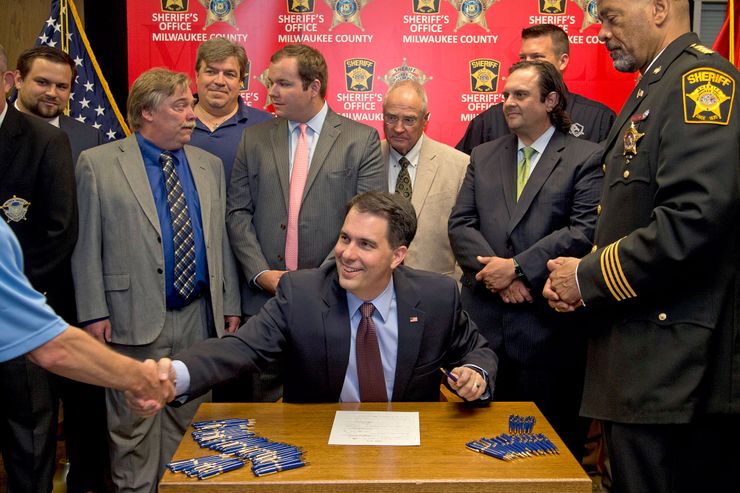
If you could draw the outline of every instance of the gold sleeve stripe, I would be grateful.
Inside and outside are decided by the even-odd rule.
[[[603,276],[607,287],[616,300],[621,302],[624,298],[619,295],[615,291],[609,276],[607,273],[606,262],[606,258],[607,252],[611,249],[613,245],[610,245],[602,251],[600,258],[600,264]]]
[[[600,264],[604,280],[611,294],[618,301],[622,301],[629,298],[633,298],[637,296],[635,292],[627,280],[622,269],[618,254],[620,240],[606,247],[602,252],[600,259]]]
[[[628,290],[620,276],[621,269],[619,265],[619,261],[617,256],[618,252],[617,242],[609,246],[611,247],[609,254],[607,266],[610,268],[610,273],[613,279],[613,281],[623,299],[628,299],[630,296]]]
[[[615,243],[615,252],[614,254],[619,277],[622,281],[625,287],[628,292],[628,297],[632,298],[637,297],[637,295],[626,278],[621,266],[618,253],[619,249],[619,243],[623,240],[621,239]]]

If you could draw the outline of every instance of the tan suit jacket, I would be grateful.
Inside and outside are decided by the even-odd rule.
[[[417,231],[406,258],[404,264],[413,268],[431,271],[450,276],[459,281],[462,273],[457,265],[449,242],[447,225],[449,216],[464,178],[469,161],[469,156],[447,145],[438,142],[424,135],[413,188],[412,202],[417,214]],[[382,140],[381,145],[383,160],[389,170],[390,148],[387,140]]]
[[[163,249],[160,241],[161,231],[154,200],[136,137],[132,134],[128,138],[83,151],[77,163],[76,174],[80,216],[80,234],[72,259],[72,268],[77,298],[78,316],[82,321],[109,317],[112,325],[112,343],[129,345],[145,345],[155,340],[164,328],[166,310]],[[210,284],[210,295],[215,326],[219,336],[223,334],[223,316],[240,314],[237,269],[228,241],[225,223],[225,182],[223,166],[219,158],[198,148],[185,145],[185,151],[199,197]]]

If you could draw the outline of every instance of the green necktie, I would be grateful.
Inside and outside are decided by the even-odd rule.
[[[531,162],[531,159],[537,151],[531,147],[523,147],[523,158],[518,162],[517,183],[517,202],[528,179]]]

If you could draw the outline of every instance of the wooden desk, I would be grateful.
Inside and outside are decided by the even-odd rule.
[[[468,407],[461,403],[433,402],[427,403],[300,404],[269,403],[203,404],[198,411],[194,420],[214,419],[230,417],[251,418],[256,420],[255,432],[272,440],[285,442],[305,448],[309,466],[259,478],[253,476],[249,466],[206,480],[199,480],[165,471],[158,490],[163,493],[210,492],[214,493],[239,492],[283,492],[318,493],[341,492],[373,493],[382,492],[433,492],[456,493],[495,492],[576,492],[591,493],[591,481],[533,403],[494,403],[487,407]],[[421,447],[331,446],[327,444],[336,410],[419,411]],[[511,462],[505,462],[466,449],[465,443],[483,436],[490,437],[507,431],[509,414],[534,415],[538,419],[534,431],[544,433],[559,447],[560,455],[537,457]],[[173,457],[177,460],[209,455],[212,451],[199,448],[188,432]]]

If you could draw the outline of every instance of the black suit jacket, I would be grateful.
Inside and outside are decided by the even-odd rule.
[[[60,127],[67,135],[70,141],[72,152],[72,161],[75,165],[81,152],[105,143],[104,135],[97,129],[87,124],[82,123],[74,119],[64,115],[60,115]]]
[[[466,176],[449,220],[449,232],[453,251],[463,271],[462,283],[465,308],[497,352],[501,346],[503,334],[512,328],[517,336],[505,346],[507,351],[516,361],[527,364],[546,364],[569,363],[561,351],[574,351],[569,347],[574,330],[560,330],[572,323],[567,317],[557,314],[548,307],[541,293],[549,272],[546,266],[547,260],[560,256],[579,256],[588,252],[592,243],[602,179],[600,165],[601,147],[597,144],[556,131],[531,174],[517,202],[516,198],[517,136],[512,134],[474,148]],[[482,266],[475,257],[479,255],[515,258],[521,267],[531,288],[534,304],[508,305],[474,278]]]
[[[191,398],[207,391],[211,386],[235,377],[240,373],[258,371],[282,355],[286,366],[284,374],[284,398],[286,402],[338,402],[344,381],[350,352],[350,323],[345,291],[339,284],[335,265],[331,263],[319,268],[288,273],[281,279],[277,295],[266,303],[263,308],[234,334],[201,342],[175,357],[187,364],[191,379]],[[464,364],[474,364],[488,372],[490,382],[494,381],[497,365],[497,357],[461,308],[457,286],[453,279],[437,274],[400,267],[394,273],[398,319],[398,353],[393,401],[435,401],[439,399],[439,388],[442,378],[439,367],[451,368]]]
[[[76,192],[72,154],[68,138],[62,131],[35,117],[22,114],[8,103],[7,113],[0,129],[0,205],[15,196],[30,202],[24,219],[9,222],[23,249],[25,272],[34,288],[46,295],[48,303],[65,319],[74,321],[74,304],[70,265],[70,259],[77,239],[78,227]],[[2,220],[9,220],[3,213]]]

